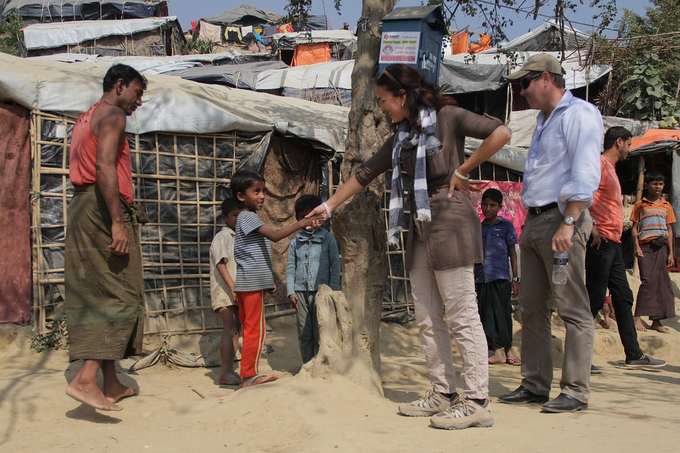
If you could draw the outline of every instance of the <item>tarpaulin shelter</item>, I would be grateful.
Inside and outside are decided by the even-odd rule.
[[[549,53],[561,61],[561,55],[557,52],[517,51],[512,59],[505,54],[486,52],[473,55],[467,54],[445,56],[442,63],[449,66],[444,75],[445,79],[440,81],[440,85],[449,84],[451,93],[472,91],[468,88],[471,83],[484,84],[489,87],[484,89],[495,89],[495,87],[506,86],[507,82],[504,78],[508,73],[520,68],[528,58],[539,53]],[[566,73],[564,76],[567,89],[571,90],[583,87],[607,75],[612,70],[610,65],[587,65],[579,60],[578,56],[572,52],[561,63]],[[490,66],[496,66],[496,70],[490,70]]]
[[[271,36],[275,47],[284,61],[288,63],[292,62],[295,49],[301,45],[319,44],[326,43],[330,46],[332,58],[336,60],[347,60],[352,59],[356,50],[357,42],[356,36],[350,30],[312,30],[306,31],[287,33],[277,33]]]
[[[331,60],[331,48],[329,43],[314,43],[310,44],[300,44],[296,46],[291,64],[291,66],[299,66],[330,62]]]
[[[243,63],[262,61],[270,58],[269,53],[255,53],[238,49],[228,49],[222,52],[210,54],[196,54],[165,56],[121,56],[117,57],[66,53],[32,57],[30,59],[49,61],[55,61],[67,63],[92,62],[103,64],[109,64],[120,63],[129,65],[145,74],[165,74],[197,67],[215,68],[237,66]]]
[[[213,42],[240,41],[246,36],[249,31],[253,31],[253,27],[262,27],[272,25],[280,22],[282,18],[278,13],[262,9],[249,5],[240,5],[215,16],[203,18],[199,21],[199,37]]]
[[[561,51],[562,47],[562,39],[564,36],[564,48],[568,50],[570,49],[585,48],[588,42],[592,39],[592,35],[581,31],[571,27],[565,26],[563,37],[561,33],[560,28],[555,21],[550,20],[538,27],[509,41],[498,44],[499,49],[524,52],[529,51]]]
[[[267,24],[274,24],[279,22],[282,18],[279,14],[272,11],[262,9],[248,5],[241,5],[221,13],[215,16],[203,18],[200,20],[217,25],[228,25],[249,26]]]
[[[155,56],[181,54],[185,39],[176,16],[136,19],[45,23],[30,25],[23,29],[23,43],[27,56],[35,56],[59,53],[80,53],[100,55],[127,56],[134,55]]]
[[[293,221],[293,202],[300,193],[318,193],[324,183],[325,162],[337,152],[343,152],[348,120],[348,109],[230,88],[200,84],[170,76],[150,75],[143,106],[128,120],[126,132],[131,149],[136,200],[143,204],[151,221],[141,228],[146,308],[146,332],[153,337],[217,331],[222,327],[210,308],[208,273],[208,254],[210,242],[220,227],[219,206],[227,191],[231,175],[241,166],[257,168],[264,172],[270,197],[263,214],[266,220],[279,225]],[[30,201],[30,210],[18,213],[30,216],[32,237],[30,250],[16,240],[12,245],[25,256],[32,256],[31,287],[35,328],[40,333],[49,330],[63,300],[64,233],[72,188],[68,179],[68,147],[75,118],[101,97],[101,79],[110,65],[85,62],[74,64],[32,59],[23,59],[0,54],[0,102],[18,104],[30,119],[29,137],[31,160],[30,187],[20,198]],[[274,267],[281,290],[286,242],[274,244]],[[287,311],[285,297],[276,296],[266,302],[269,314]],[[15,237],[13,226],[2,223],[2,236]],[[9,305],[8,293],[0,293],[0,307]]]
[[[240,64],[234,64],[215,66],[201,66],[178,71],[168,72],[167,74],[202,83],[215,84],[251,90],[258,90],[258,85],[261,75],[266,72],[288,68],[286,64],[280,61],[269,61],[255,62]]]
[[[157,17],[168,16],[168,6],[166,0],[7,0],[0,3],[3,7],[0,16],[5,17],[11,14],[17,14],[25,24],[48,22],[81,21],[86,20],[121,19]]]

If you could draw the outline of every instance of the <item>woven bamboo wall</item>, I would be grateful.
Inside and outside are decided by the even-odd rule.
[[[220,205],[227,193],[231,176],[241,161],[269,142],[267,135],[238,133],[211,135],[180,135],[153,133],[128,136],[132,156],[135,199],[144,205],[150,221],[141,228],[147,322],[146,334],[197,333],[220,329],[221,325],[210,309],[209,278],[209,249],[212,238],[221,227]],[[60,309],[64,296],[64,243],[68,204],[73,192],[68,177],[68,152],[74,119],[35,111],[31,117],[32,182],[33,292],[35,325],[38,334],[49,330],[50,320],[60,317]],[[272,313],[285,309],[271,300],[266,311]]]

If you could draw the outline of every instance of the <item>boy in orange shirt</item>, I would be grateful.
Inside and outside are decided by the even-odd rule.
[[[661,324],[661,320],[675,317],[674,296],[667,268],[672,267],[674,263],[674,253],[672,224],[676,221],[672,206],[662,196],[665,183],[664,175],[651,172],[646,175],[646,196],[640,201],[635,204],[631,216],[633,223],[633,235],[640,273],[641,285],[638,292],[635,313],[636,328],[642,331],[649,327],[654,330],[664,333],[669,329]],[[651,327],[641,320],[641,316],[648,316],[652,322]]]

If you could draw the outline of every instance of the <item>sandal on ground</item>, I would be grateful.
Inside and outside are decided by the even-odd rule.
[[[275,381],[278,379],[278,376],[270,374],[265,374],[261,375],[256,375],[242,380],[240,388],[244,388],[262,384]]]
[[[514,356],[508,356],[506,360],[506,363],[509,365],[516,366],[520,366],[521,365],[521,361],[518,357]]]

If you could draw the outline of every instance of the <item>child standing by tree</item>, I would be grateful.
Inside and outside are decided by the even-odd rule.
[[[340,290],[340,261],[337,243],[333,235],[324,228],[308,227],[298,233],[289,246],[287,269],[287,290],[288,298],[297,312],[297,324],[300,349],[303,363],[307,363],[317,354],[319,347],[319,330],[316,316],[315,297],[319,286],[323,284],[330,286],[334,290]],[[315,208],[322,203],[320,197],[313,195],[304,195],[295,202],[295,212],[297,220],[301,220]]]
[[[218,385],[239,385],[241,381],[240,377],[234,372],[234,358],[238,343],[237,326],[236,301],[234,295],[234,279],[236,272],[236,266],[234,258],[234,231],[236,220],[241,208],[235,199],[225,199],[221,206],[222,214],[226,226],[214,236],[210,249],[210,276],[211,302],[212,308],[221,319],[223,323],[223,331],[220,346],[221,370]]]
[[[265,179],[254,171],[243,170],[234,174],[231,183],[231,191],[243,209],[238,215],[235,227],[235,243],[236,277],[235,292],[243,334],[240,373],[242,381],[241,388],[277,380],[277,375],[258,375],[258,363],[265,339],[264,292],[276,289],[273,278],[270,241],[277,242],[303,228],[310,226],[319,227],[320,221],[313,218],[299,220],[295,223],[278,229],[264,223],[256,212],[263,207],[265,199]]]
[[[635,320],[636,328],[642,331],[649,327],[654,330],[665,333],[669,329],[661,324],[661,320],[675,317],[674,296],[667,268],[672,267],[674,262],[673,232],[672,225],[676,220],[672,206],[662,196],[665,183],[664,175],[651,172],[646,175],[645,197],[634,205],[631,217],[633,224],[633,235],[640,273],[641,283],[638,293],[635,314]],[[641,316],[648,316],[652,322],[651,327],[642,321]]]
[[[511,295],[517,295],[519,284],[515,246],[517,241],[512,223],[497,215],[502,206],[503,196],[498,189],[488,189],[483,193],[481,207],[485,218],[482,222],[482,232],[484,255],[484,264],[477,264],[475,270],[476,288],[480,317],[487,339],[489,354],[489,364],[507,363],[513,365],[520,365],[520,359],[512,354],[512,316]],[[510,259],[513,278],[511,284],[508,264]],[[504,356],[499,353],[504,350]]]

